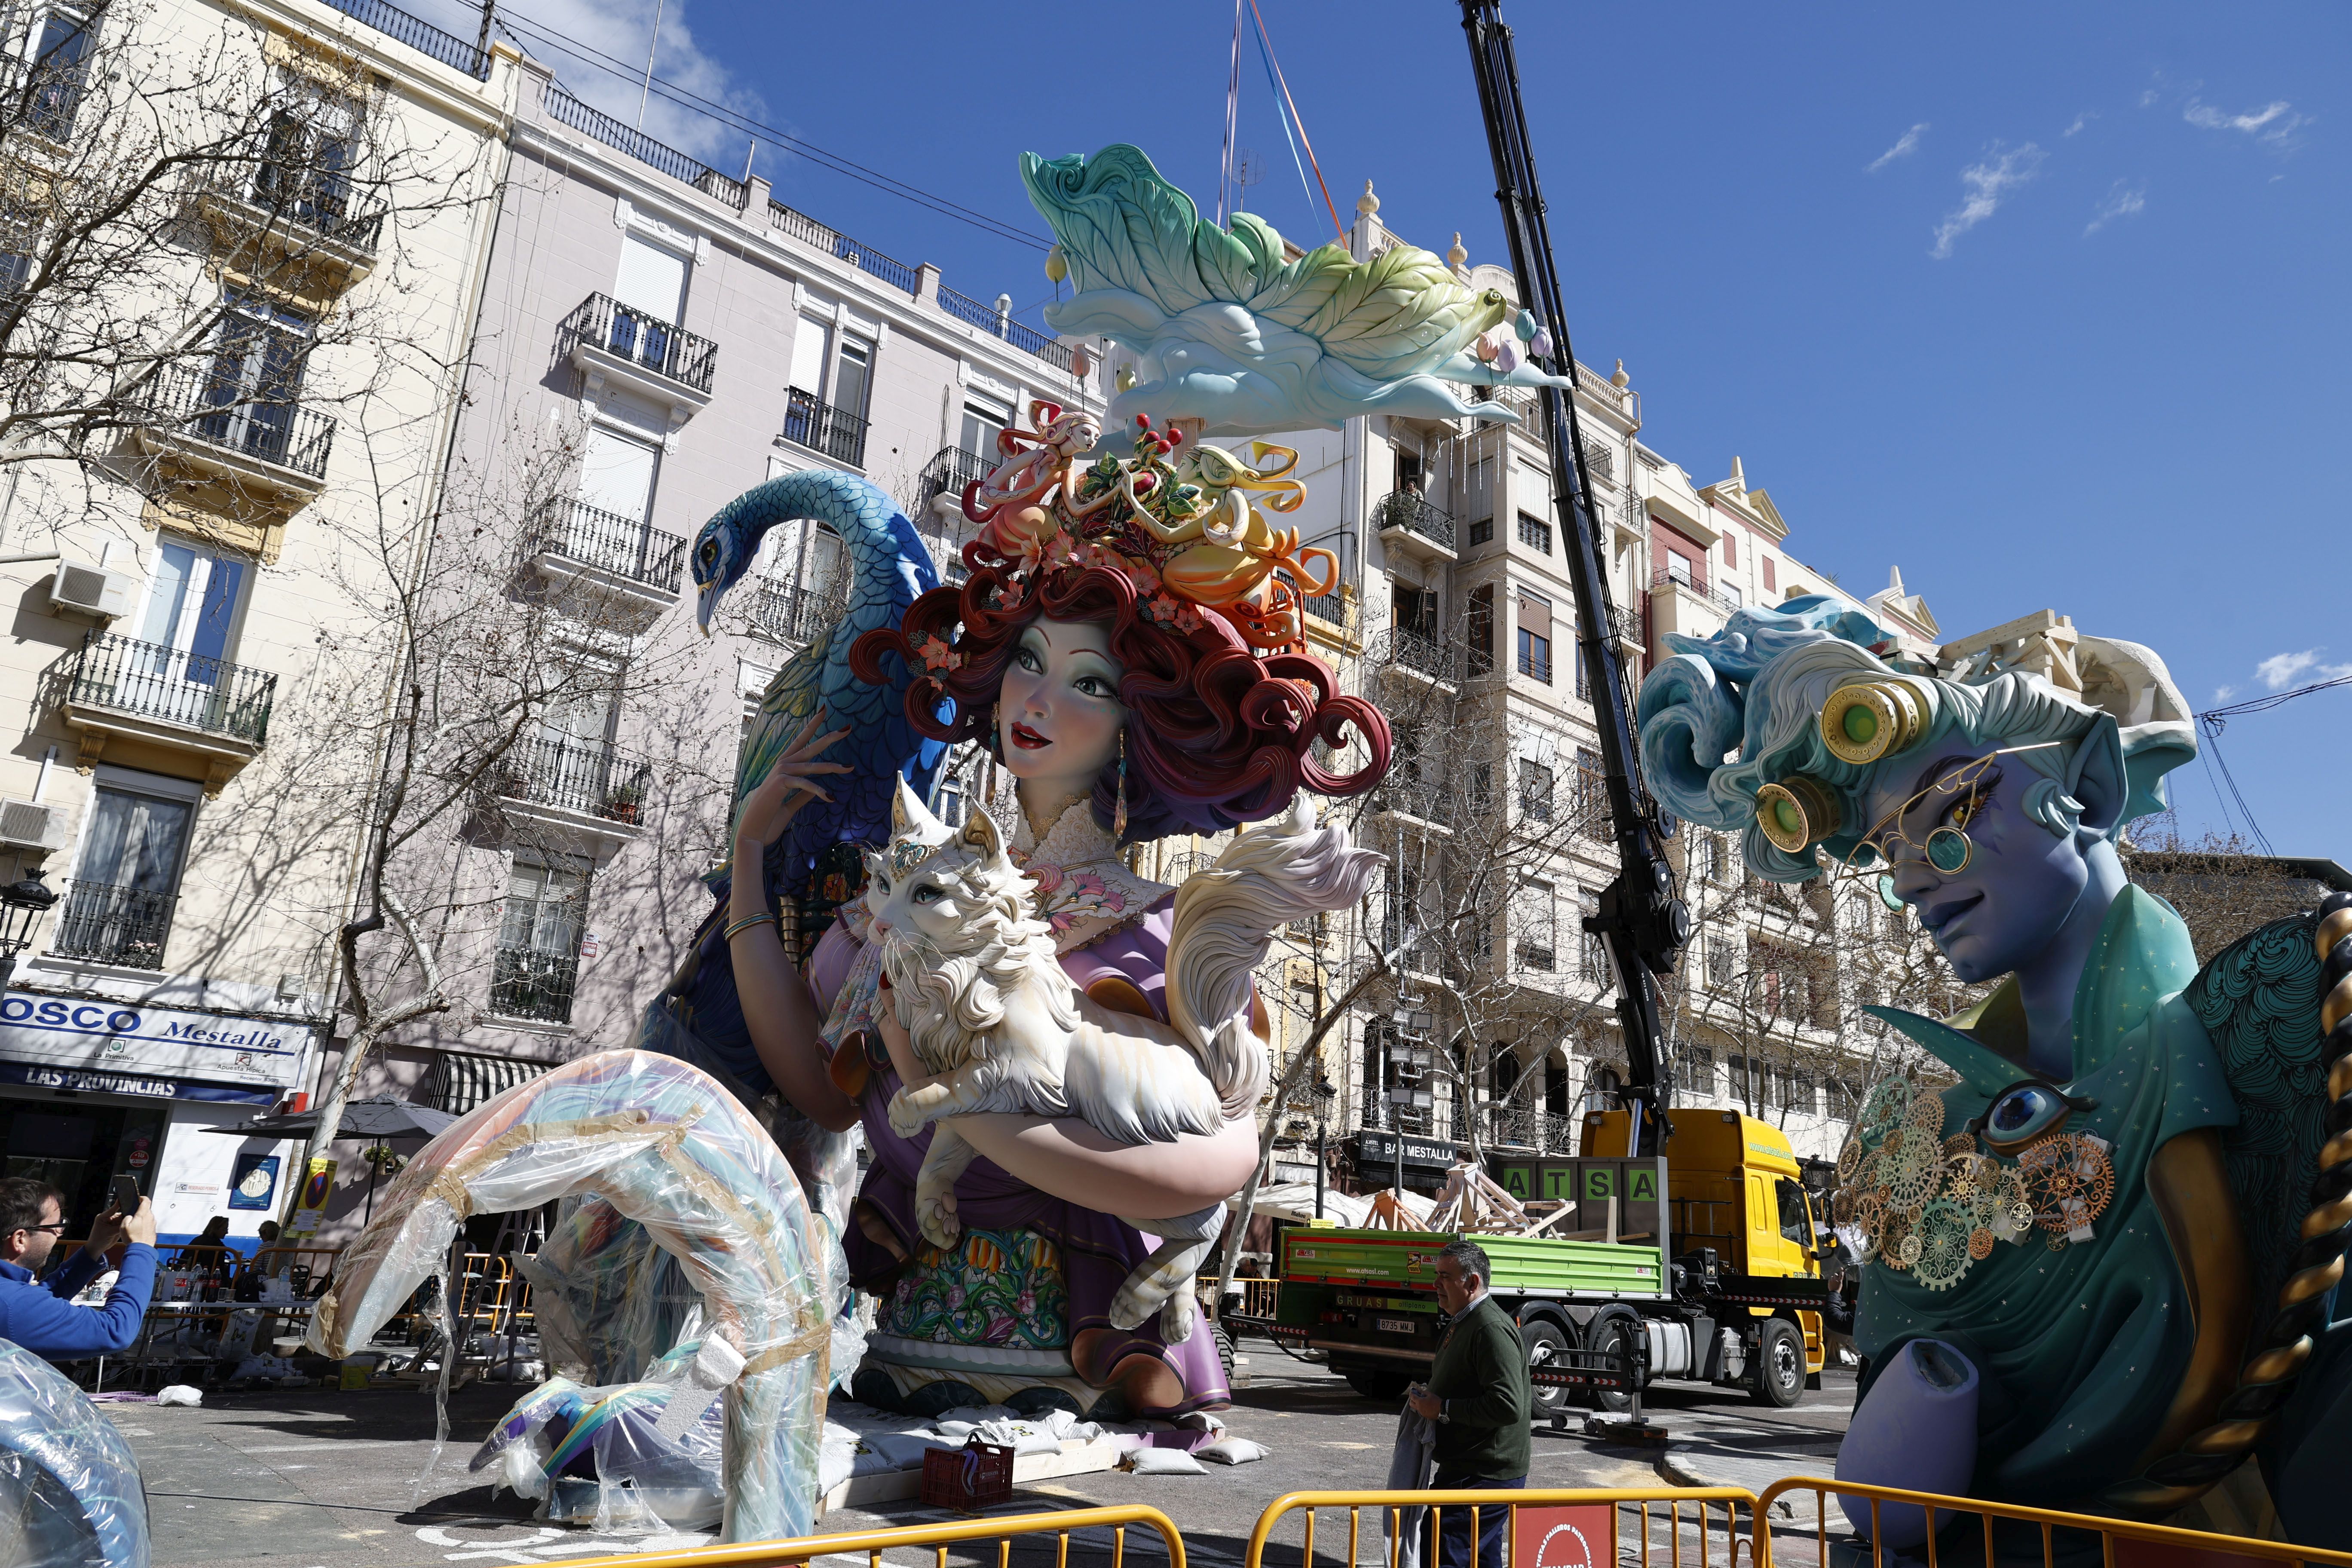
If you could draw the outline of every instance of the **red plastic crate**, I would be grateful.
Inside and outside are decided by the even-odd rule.
[[[974,1437],[960,1449],[931,1448],[925,1453],[920,1496],[923,1506],[971,1512],[1011,1499],[1014,1450],[1012,1447],[986,1444]]]

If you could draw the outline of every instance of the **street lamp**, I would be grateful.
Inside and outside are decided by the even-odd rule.
[[[11,981],[18,954],[32,943],[33,931],[40,915],[53,907],[59,897],[36,876],[27,876],[0,889],[0,993]]]

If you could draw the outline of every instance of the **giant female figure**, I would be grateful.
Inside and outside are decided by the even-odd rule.
[[[2148,1519],[2204,1508],[2187,1523],[2263,1530],[2271,1508],[2297,1542],[2345,1545],[2343,1513],[2331,1495],[2352,1364],[2326,1303],[2352,1225],[2352,1142],[2337,1137],[2352,1121],[2352,1026],[2320,994],[2352,967],[2352,910],[2320,910],[2256,931],[2200,970],[2179,917],[2127,879],[2116,848],[2130,821],[2161,806],[2162,774],[2195,753],[2187,708],[2155,654],[2049,619],[1927,659],[1906,657],[1863,614],[1815,597],[1738,614],[1717,637],[1687,640],[1646,679],[1639,707],[1645,772],[1663,803],[1685,819],[1740,832],[1748,866],[1768,879],[1855,879],[1916,915],[1963,982],[2000,983],[1984,1003],[1949,1020],[1871,1008],[1939,1059],[1959,1081],[1937,1093],[1895,1079],[1872,1094],[1842,1163],[1838,1217],[1868,1258],[1854,1337],[1869,1365],[1837,1474],[1844,1479]],[[1885,1509],[1879,1525],[1892,1545],[1924,1538],[1920,1510]]]

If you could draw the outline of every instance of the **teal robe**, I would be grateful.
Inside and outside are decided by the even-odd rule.
[[[2172,1404],[2196,1338],[2189,1292],[2146,1180],[2149,1161],[2166,1142],[2196,1129],[2233,1127],[2239,1114],[2207,1032],[2179,996],[2199,967],[2185,926],[2162,899],[2128,886],[2113,903],[2081,975],[2074,1005],[2073,1094],[2095,1100],[2095,1110],[2074,1112],[2063,1129],[2108,1140],[2115,1173],[2114,1197],[2092,1226],[2095,1237],[2052,1251],[2043,1229],[2000,1245],[1948,1290],[1924,1289],[1911,1274],[1874,1263],[1866,1268],[1853,1338],[1874,1371],[1902,1342],[1919,1336],[1943,1340],[1967,1354],[1979,1373],[1979,1453],[1972,1494],[2018,1504],[2059,1508],[2134,1476]],[[2028,1076],[2013,989],[2004,989],[1961,1028],[1894,1008],[1871,1009],[1954,1068],[1963,1081],[1944,1092],[1947,1136],[1983,1113],[2001,1091]]]

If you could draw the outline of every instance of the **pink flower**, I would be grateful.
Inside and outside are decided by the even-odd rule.
[[[1060,887],[1064,879],[1063,868],[1057,866],[1040,864],[1028,868],[1029,874],[1037,886],[1041,895],[1050,895]]]
[[[925,637],[920,644],[921,657],[926,668],[929,670],[956,670],[962,667],[964,659],[961,654],[953,650],[944,639],[934,637]]]
[[[1180,608],[1179,602],[1164,591],[1155,595],[1148,603],[1154,618],[1166,621],[1175,621],[1179,619]]]
[[[1178,606],[1173,620],[1178,629],[1188,633],[1201,628],[1206,624],[1201,613],[1192,605],[1187,603]]]
[[[1115,913],[1125,909],[1125,896],[1123,891],[1108,888],[1101,879],[1095,874],[1080,872],[1070,875],[1069,881],[1076,898],[1094,898],[1104,908]]]

